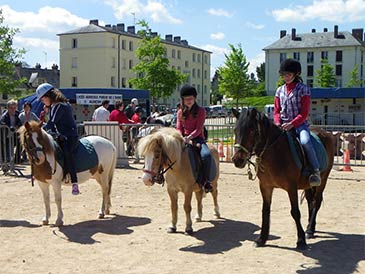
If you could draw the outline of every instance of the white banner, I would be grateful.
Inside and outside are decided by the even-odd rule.
[[[107,100],[109,100],[111,105],[114,105],[115,101],[120,100],[118,101],[122,101],[122,95],[116,94],[86,94],[82,93],[84,94],[76,94],[76,103],[80,105],[101,105],[102,101]]]

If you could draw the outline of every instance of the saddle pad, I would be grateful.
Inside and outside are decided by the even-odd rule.
[[[312,132],[310,132],[310,138],[318,160],[320,167],[320,171],[322,171],[326,169],[328,164],[327,154],[325,148],[322,143],[319,137]],[[304,167],[304,161],[303,157],[300,152],[296,149],[295,140],[296,137],[289,133],[287,133],[287,136],[291,152],[297,167],[303,171],[304,175],[308,175],[310,171],[311,167]]]
[[[202,182],[203,176],[203,172],[202,165],[200,157],[200,153],[197,152],[200,150],[198,150],[191,145],[187,145],[186,148],[188,151],[189,158],[192,170],[195,180],[199,183],[205,183],[203,182]],[[215,177],[217,172],[216,168],[216,164],[214,159],[215,158],[211,157],[211,165],[210,171],[208,175],[208,179],[211,183],[213,181]]]
[[[76,171],[79,172],[85,171],[98,165],[98,157],[95,150],[93,146],[89,140],[85,138],[81,138],[78,143],[76,151],[75,156]],[[54,141],[56,149],[56,159],[59,164],[64,168],[64,159],[62,151],[60,147],[56,141]]]

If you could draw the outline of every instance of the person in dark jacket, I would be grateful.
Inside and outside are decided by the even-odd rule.
[[[19,143],[17,140],[17,136],[16,131],[22,124],[19,118],[20,113],[17,109],[18,105],[16,101],[12,99],[7,102],[7,110],[1,115],[0,122],[1,125],[5,125],[8,127],[7,131],[11,130],[11,133],[7,132],[4,132],[4,136],[12,136],[13,140],[14,147],[16,147],[15,154],[15,163],[20,163],[21,148]],[[7,137],[6,139],[1,141],[2,148],[2,159],[6,162],[10,162],[11,154],[9,150],[10,141]]]
[[[66,170],[69,171],[72,184],[72,195],[78,195],[79,193],[78,182],[74,156],[78,142],[78,135],[76,123],[73,117],[72,108],[67,99],[60,91],[47,83],[39,85],[36,91],[37,97],[43,104],[50,107],[49,116],[49,120],[44,127],[44,129],[56,135],[62,148],[64,154]]]

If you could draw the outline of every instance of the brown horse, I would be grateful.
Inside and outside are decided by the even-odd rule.
[[[281,129],[275,125],[263,114],[254,109],[240,113],[235,110],[232,111],[237,119],[235,127],[235,152],[232,160],[237,168],[243,168],[247,162],[251,163],[251,158],[254,154],[256,157],[255,167],[263,200],[262,215],[262,224],[260,236],[255,240],[256,246],[264,246],[269,237],[270,212],[273,190],[275,188],[281,188],[287,191],[289,196],[291,207],[291,214],[295,221],[297,229],[297,249],[307,249],[306,238],[314,237],[317,213],[320,208],[323,197],[323,192],[325,188],[329,174],[333,166],[334,152],[334,148],[331,134],[321,129],[314,129],[313,132],[319,137],[325,148],[327,154],[328,164],[327,168],[321,172],[321,185],[318,187],[310,187],[308,180],[308,176],[303,176],[300,169],[297,166],[292,156],[287,138]],[[298,202],[298,189],[304,189],[309,211],[308,224],[307,229],[305,234],[300,221],[300,212]]]
[[[153,133],[144,137],[139,141],[138,148],[139,154],[144,156],[145,167],[144,168],[143,182],[147,185],[151,186],[155,183],[162,183],[164,179],[164,173],[166,177],[167,189],[171,203],[171,210],[172,216],[171,225],[168,230],[169,233],[176,233],[178,198],[178,192],[183,192],[185,197],[184,204],[184,209],[186,217],[186,224],[185,231],[188,235],[193,233],[191,214],[191,204],[192,194],[194,191],[197,201],[197,210],[196,221],[202,220],[202,198],[204,193],[200,186],[196,183],[191,166],[189,158],[188,151],[185,146],[182,135],[175,128],[161,128]],[[212,193],[214,205],[214,215],[218,218],[220,217],[219,208],[217,200],[217,182],[219,175],[219,161],[218,154],[215,148],[211,147],[211,154],[215,161],[216,167],[216,175],[212,182],[213,189]]]

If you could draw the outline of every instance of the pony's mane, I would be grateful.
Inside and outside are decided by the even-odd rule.
[[[181,134],[174,128],[164,127],[159,129],[155,132],[142,138],[139,142],[138,147],[138,151],[141,156],[145,155],[156,150],[158,146],[162,146],[163,151],[168,155],[171,160],[179,162],[181,157],[181,154],[183,146],[183,138]]]
[[[48,135],[42,128],[41,123],[40,123],[36,121],[32,121],[28,122],[28,126],[29,124],[28,131],[25,125],[21,126],[18,130],[20,141],[23,147],[24,147],[25,141],[25,135],[27,131],[32,132],[37,132],[38,134],[38,140],[44,147],[45,152],[49,152],[52,151],[52,146],[50,142],[50,139]]]

